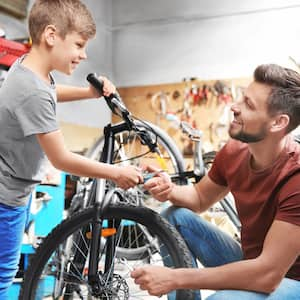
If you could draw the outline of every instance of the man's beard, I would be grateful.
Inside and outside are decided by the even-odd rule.
[[[264,139],[266,135],[266,131],[263,127],[260,132],[256,134],[249,134],[245,132],[242,130],[236,133],[231,133],[230,128],[229,130],[229,134],[231,138],[238,140],[245,143],[255,143],[260,141]]]

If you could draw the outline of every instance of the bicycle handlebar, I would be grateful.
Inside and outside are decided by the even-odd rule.
[[[149,132],[145,130],[141,130],[137,127],[131,114],[126,107],[122,99],[118,93],[113,93],[109,96],[103,96],[103,84],[104,85],[103,81],[98,79],[95,73],[90,73],[87,77],[87,81],[98,91],[100,95],[104,97],[107,104],[113,113],[119,116],[124,120],[127,125],[129,129],[134,129],[138,133],[143,144],[148,146],[151,152],[155,152],[159,153],[159,149],[158,149],[156,141],[153,141]]]
[[[127,122],[129,121],[128,119],[130,115],[130,113],[127,109],[119,94],[117,92],[113,93],[109,96],[103,96],[103,86],[104,85],[103,81],[97,78],[96,74],[92,73],[89,73],[87,77],[87,81],[98,91],[100,95],[104,97],[105,100],[107,104],[113,113],[121,117]]]

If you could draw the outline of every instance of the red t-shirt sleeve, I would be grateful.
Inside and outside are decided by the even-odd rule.
[[[225,175],[223,171],[225,166],[224,167],[224,163],[226,160],[226,154],[228,146],[227,147],[227,143],[217,154],[215,158],[212,166],[208,173],[209,178],[218,185],[227,186],[227,181],[225,177]]]
[[[289,179],[287,183],[286,182],[278,195],[278,209],[276,214],[275,219],[298,225],[300,226],[300,173],[297,173]]]

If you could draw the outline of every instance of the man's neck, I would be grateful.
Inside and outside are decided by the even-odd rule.
[[[276,137],[271,137],[260,142],[254,143],[249,143],[249,150],[251,154],[251,161],[250,161],[252,169],[259,170],[264,169],[272,165],[277,159],[280,155],[285,146],[287,140],[287,136],[285,136],[277,140],[276,142]]]

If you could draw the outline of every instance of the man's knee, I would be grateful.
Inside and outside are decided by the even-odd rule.
[[[183,208],[174,206],[170,206],[164,210],[161,214],[164,218],[166,218],[169,222],[173,224],[177,224],[179,221],[189,217],[194,213],[190,210],[186,208]]]

